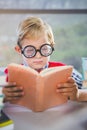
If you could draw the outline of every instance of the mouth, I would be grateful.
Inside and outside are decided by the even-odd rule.
[[[37,60],[32,63],[36,64],[42,64],[44,62],[41,60]]]

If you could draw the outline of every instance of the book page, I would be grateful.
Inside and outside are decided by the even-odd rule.
[[[44,97],[44,109],[50,108],[56,106],[58,106],[59,105],[67,102],[67,97],[63,95],[60,93],[58,93],[56,92],[57,86],[59,83],[63,83],[67,82],[68,78],[69,77],[71,76],[73,67],[71,66],[61,66],[63,67],[56,67],[58,68],[55,67],[53,72],[53,68],[52,71],[48,71],[51,73],[46,73],[43,75],[42,75],[44,79],[44,89],[43,93]]]
[[[41,83],[40,80],[41,82],[42,78],[38,72],[28,67],[23,66],[18,64],[10,64],[8,67],[8,81],[9,83],[16,82],[17,86],[20,87],[18,86],[23,86],[24,92],[24,96],[19,99],[21,100],[12,101],[11,103],[20,105],[30,108],[28,109],[32,109],[34,111],[38,108],[36,107],[40,104],[37,105],[37,102],[40,102],[41,99],[39,98],[41,94],[38,94],[42,92],[40,91],[41,85],[40,87],[38,86],[42,84]]]
[[[39,73],[43,76],[49,74],[51,74],[57,71],[59,71],[71,68],[72,70],[73,68],[73,66],[68,65],[66,66],[61,66],[53,67],[45,69]]]

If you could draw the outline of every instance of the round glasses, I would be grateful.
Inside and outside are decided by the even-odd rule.
[[[42,56],[46,57],[50,55],[51,55],[54,50],[54,48],[49,44],[44,44],[39,48],[41,49],[36,49],[35,47],[31,45],[25,46],[25,47],[21,49],[21,53],[27,58],[31,58],[35,56],[37,53],[38,51]]]

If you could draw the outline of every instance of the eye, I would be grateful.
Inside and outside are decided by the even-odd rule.
[[[30,47],[29,47],[27,48],[26,49],[27,54],[28,53],[34,51],[34,48]]]
[[[48,50],[48,47],[47,46],[43,46],[41,49],[44,51]]]
[[[35,53],[35,49],[34,48],[29,46],[30,47],[26,47],[24,51],[25,55],[31,55]]]

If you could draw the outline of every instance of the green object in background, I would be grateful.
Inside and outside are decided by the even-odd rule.
[[[87,57],[82,57],[82,63],[83,75],[83,80],[87,80]]]

